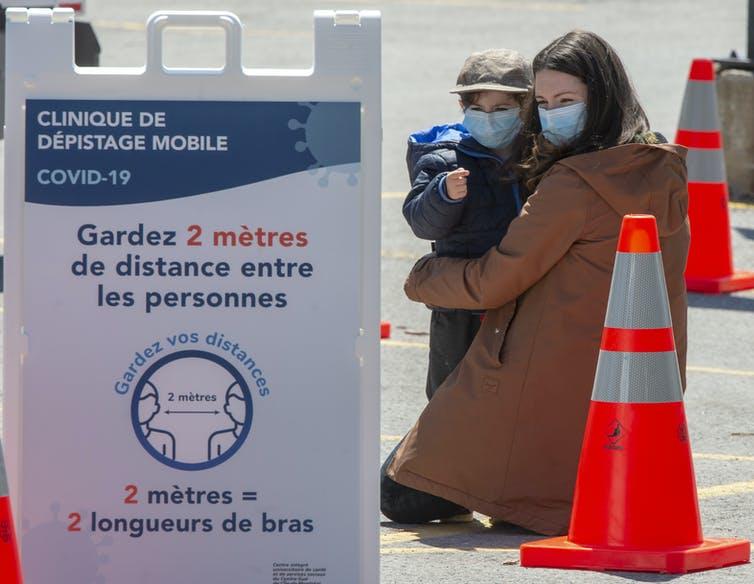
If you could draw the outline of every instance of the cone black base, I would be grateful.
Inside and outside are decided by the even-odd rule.
[[[600,571],[620,571],[670,573],[686,573],[748,563],[750,559],[750,543],[745,540],[709,538],[697,546],[680,548],[650,549],[603,548],[582,546],[568,541],[567,537],[559,537],[522,545],[520,553],[521,567],[528,567],[593,570]]]

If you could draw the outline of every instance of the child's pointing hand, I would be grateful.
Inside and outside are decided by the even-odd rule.
[[[445,184],[447,194],[450,199],[455,200],[459,200],[465,198],[467,195],[467,178],[471,172],[461,167],[451,172],[446,175]]]

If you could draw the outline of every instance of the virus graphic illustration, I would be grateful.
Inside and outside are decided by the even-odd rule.
[[[24,534],[22,540],[22,552],[26,560],[23,565],[25,582],[38,582],[48,584],[105,584],[105,578],[99,572],[99,567],[108,562],[108,557],[100,554],[100,549],[111,544],[113,539],[106,537],[95,543],[85,532],[69,532],[69,523],[59,520],[60,504],[52,504],[52,520],[30,528],[24,521]],[[82,513],[82,517],[89,515]]]
[[[309,109],[309,115],[304,122],[294,119],[289,119],[288,126],[291,131],[303,130],[305,134],[305,141],[298,141],[295,145],[296,151],[303,152],[308,151],[316,162],[308,168],[315,173],[324,168],[323,175],[318,181],[320,187],[328,187],[330,175],[334,172],[332,167],[343,163],[343,152],[354,151],[358,152],[360,147],[358,132],[353,132],[353,128],[342,122],[344,103],[300,103],[300,105]],[[354,187],[358,182],[358,176],[353,173],[348,173],[347,183]]]

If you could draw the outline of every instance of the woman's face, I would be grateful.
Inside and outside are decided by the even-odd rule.
[[[552,70],[544,69],[535,74],[535,98],[539,107],[550,110],[566,106],[579,102],[587,102],[587,85],[578,78],[569,74]]]

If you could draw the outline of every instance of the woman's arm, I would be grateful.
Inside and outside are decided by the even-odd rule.
[[[588,201],[593,191],[574,171],[557,164],[550,173],[541,181],[537,191],[530,196],[519,217],[512,222],[506,235],[497,247],[490,249],[482,258],[471,260],[425,256],[416,263],[403,288],[410,299],[434,306],[469,309],[489,309],[498,307],[516,298],[540,279],[561,259],[583,231],[588,211]]]

